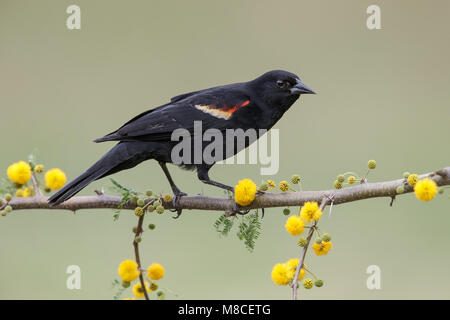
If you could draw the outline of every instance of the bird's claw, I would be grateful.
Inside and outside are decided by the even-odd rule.
[[[176,193],[174,198],[172,200],[172,204],[174,208],[169,211],[175,212],[178,214],[174,217],[172,218],[176,219],[180,216],[182,212],[182,208],[180,206],[179,202],[182,196],[187,196],[187,194],[183,192],[178,192],[180,193]]]

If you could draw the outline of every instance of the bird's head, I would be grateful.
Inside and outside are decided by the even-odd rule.
[[[255,79],[249,83],[257,95],[263,99],[266,104],[270,107],[280,108],[286,110],[299,98],[301,94],[315,94],[315,92],[302,83],[298,76],[290,72],[279,70],[274,70],[266,73]]]

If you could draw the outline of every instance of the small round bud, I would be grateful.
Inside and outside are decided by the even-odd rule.
[[[407,179],[409,177],[410,173],[411,172],[404,172],[403,175],[404,178]]]
[[[130,287],[130,282],[124,281],[122,281],[122,286],[123,288],[127,288]]]
[[[44,190],[46,193],[50,193],[51,191],[51,189],[47,187],[45,187]]]
[[[299,183],[301,179],[299,175],[293,175],[291,178],[291,182],[294,184],[298,184]]]
[[[146,193],[147,196],[152,196],[152,191],[151,190],[147,190]]]
[[[322,287],[324,283],[323,280],[319,279],[317,279],[314,284],[315,284],[316,287]]]
[[[138,197],[136,196],[132,196],[130,200],[131,203],[136,204],[138,200]]]
[[[163,197],[164,202],[169,203],[173,202],[172,201],[172,197],[173,198],[171,194],[165,194]]]
[[[439,188],[438,191],[439,194],[443,194],[444,193],[444,189],[443,188]]]
[[[346,180],[345,179],[344,175],[338,175],[337,177],[337,181],[341,183],[342,183]]]
[[[133,234],[134,233],[137,233],[137,228],[135,225],[132,229]]]
[[[315,239],[315,241],[317,244],[321,244],[323,240],[321,237],[319,237]]]
[[[154,225],[156,224],[149,224],[148,227],[150,230],[154,230],[156,226]]]
[[[310,278],[308,278],[303,281],[303,286],[305,289],[309,289],[313,288],[314,284],[313,280]]]
[[[418,181],[418,175],[416,174],[410,174],[407,179],[408,184],[414,187]]]
[[[136,243],[140,243],[142,240],[143,239],[139,236],[140,237],[136,237],[135,240]]]
[[[400,187],[399,185],[396,189],[396,193],[399,194],[400,194],[404,193],[405,189],[404,191],[404,187],[402,184]]]
[[[7,214],[6,210],[3,210],[0,212],[1,216],[6,216]]]
[[[268,190],[268,186],[267,183],[263,182],[263,184],[262,182],[259,188],[259,190],[263,191],[267,191]]]
[[[324,233],[321,238],[322,238],[322,241],[327,242],[331,241],[331,235],[327,233]]]
[[[165,210],[163,206],[159,205],[160,206],[156,207],[156,211],[159,215],[160,214],[164,213],[164,209]]]
[[[161,202],[157,200],[155,200],[152,205],[156,208],[161,205]]]
[[[281,181],[279,184],[279,189],[283,192],[285,192],[289,190],[290,188],[289,182],[288,184],[286,181]]]
[[[145,201],[142,199],[138,199],[137,201],[137,205],[141,207],[145,205]]]
[[[8,213],[9,213],[14,209],[9,205],[5,207],[4,210]]]
[[[164,295],[163,291],[158,291],[157,294],[158,298],[159,297],[163,295]]]
[[[349,176],[348,179],[348,184],[352,184],[356,182],[356,177],[354,176]]]
[[[136,207],[134,211],[136,216],[140,216],[139,217],[143,215],[144,211],[142,207]]]
[[[8,202],[12,200],[12,195],[8,193],[8,194],[5,195],[5,200]]]
[[[286,208],[283,210],[283,214],[287,216],[287,214],[288,216],[291,212],[289,208]]]
[[[17,191],[16,189],[16,195],[15,193],[16,197],[23,197],[24,192],[23,191],[22,189],[18,189]]]
[[[155,209],[156,208],[152,205],[149,205],[147,208],[148,212],[153,212]]]
[[[305,247],[307,243],[307,239],[303,237],[301,237],[300,239],[299,237],[297,244],[301,247]]]
[[[375,169],[376,167],[376,161],[374,160],[369,160],[368,163],[368,168],[371,169]]]
[[[44,170],[44,166],[41,164],[37,164],[39,165],[36,165],[34,169],[35,173],[39,173],[38,174],[43,172]]]
[[[158,285],[154,282],[151,282],[150,287],[151,291],[156,291],[158,289]]]
[[[334,188],[337,189],[341,189],[342,187],[342,183],[337,180],[335,180],[334,183]]]

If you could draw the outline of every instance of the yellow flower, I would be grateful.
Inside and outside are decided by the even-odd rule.
[[[355,183],[356,179],[356,177],[354,176],[349,176],[348,179],[348,184],[351,184]]]
[[[410,174],[407,179],[407,181],[411,186],[415,186],[416,182],[417,184],[418,179],[418,175],[416,174]]]
[[[291,259],[286,262],[287,269],[288,269],[287,273],[289,278],[291,279],[290,282],[291,282],[295,275],[296,269],[299,263],[299,259],[297,258],[295,259]],[[303,268],[300,270],[299,275],[299,280],[303,279],[306,274],[305,270],[303,269],[307,266],[303,265]]]
[[[23,193],[23,197],[28,197],[32,195],[32,188],[28,187],[26,187],[25,189],[24,187]]]
[[[133,294],[138,298],[143,298],[144,296],[144,292],[143,290],[140,282],[137,282],[132,288]],[[147,292],[151,292],[151,291],[147,282],[144,282],[145,286]]]
[[[127,282],[131,282],[135,280],[140,274],[139,270],[138,269],[138,265],[135,261],[131,260],[128,259],[121,262],[118,269],[118,275],[121,277],[123,281]]]
[[[254,201],[257,190],[257,186],[256,185],[252,180],[248,179],[244,179],[239,181],[237,185],[235,187],[235,202],[240,205],[243,206],[248,206]]]
[[[161,279],[164,275],[165,271],[163,266],[161,264],[157,263],[152,263],[148,268],[147,273],[148,277],[152,279],[153,280],[157,280]]]
[[[331,248],[332,246],[332,242],[330,241],[327,242],[323,241],[320,244],[316,242],[315,241],[313,245],[312,246],[317,256],[323,255],[326,255]]]
[[[313,280],[310,278],[308,278],[303,281],[303,286],[305,289],[309,289],[313,288],[314,284]]]
[[[268,190],[273,190],[276,186],[275,182],[272,180],[267,180],[268,188]]]
[[[285,192],[289,190],[290,188],[290,187],[289,183],[285,181],[281,181],[279,184],[279,189],[283,192]]]
[[[300,211],[300,216],[304,221],[308,223],[313,221],[314,220],[316,221],[320,219],[322,215],[322,211],[319,207],[317,202],[306,202],[303,206]]]
[[[46,187],[52,190],[57,190],[63,187],[67,180],[65,173],[61,170],[57,168],[49,170],[45,173],[45,177]]]
[[[295,215],[288,218],[285,225],[285,229],[293,236],[297,236],[303,233],[305,225],[305,223],[299,216]]]
[[[7,170],[7,174],[10,179],[15,183],[22,185],[28,182],[31,178],[32,173],[30,165],[24,161],[20,161],[10,165]]]
[[[273,268],[271,273],[271,277],[273,282],[278,285],[287,285],[290,281],[290,279],[288,273],[288,268],[286,264],[282,264],[278,263]]]
[[[24,193],[23,189],[17,189],[15,195],[17,197],[23,197]]]
[[[42,173],[44,169],[44,166],[41,164],[39,164],[34,167],[34,171],[37,173]]]
[[[427,178],[427,179],[422,180],[417,182],[414,188],[414,191],[417,198],[423,201],[428,201],[432,200],[435,196],[437,192],[438,189],[436,183],[432,180]]]

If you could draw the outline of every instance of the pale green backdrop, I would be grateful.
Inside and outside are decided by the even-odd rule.
[[[37,147],[38,159],[48,167],[61,167],[71,179],[82,172],[110,148],[112,144],[94,144],[92,140],[114,130],[125,121],[148,108],[162,104],[174,95],[216,85],[249,80],[270,69],[285,69],[300,75],[304,82],[319,94],[302,97],[279,123],[281,169],[273,180],[280,181],[298,172],[304,179],[304,189],[315,190],[329,188],[338,173],[351,170],[364,171],[368,159],[375,158],[379,165],[370,177],[370,182],[400,178],[403,171],[428,172],[449,165],[450,74],[449,1],[197,1],[26,1],[0,0],[0,96],[1,176],[5,176],[8,164],[23,159]],[[325,257],[308,256],[307,263],[325,282],[324,288],[299,293],[302,298],[375,299],[412,298],[450,298],[449,255],[450,202],[448,192],[429,203],[421,203],[411,194],[399,198],[391,209],[388,199],[373,199],[335,207],[331,216],[324,215],[320,225],[333,236],[334,249]],[[6,299],[111,299],[115,293],[110,288],[120,260],[133,257],[131,228],[137,220],[129,212],[113,223],[112,210],[89,210],[77,212],[29,210],[15,212],[0,220],[0,297]],[[144,265],[157,261],[166,267],[166,277],[160,283],[178,294],[167,299],[286,299],[290,297],[290,289],[272,284],[270,273],[273,264],[300,255],[295,241],[284,229],[285,218],[281,208],[267,210],[263,223],[263,233],[253,253],[249,253],[233,233],[227,238],[218,237],[212,225],[220,212],[186,211],[180,219],[174,221],[169,214],[145,219],[158,225],[155,231],[145,233],[142,248]],[[116,174],[116,179],[139,190],[170,191],[161,171],[154,162],[147,162],[132,170]],[[232,185],[245,176],[260,182],[259,166],[214,166],[210,176]],[[181,189],[191,194],[220,195],[220,191],[198,182],[194,174],[170,166]],[[65,25],[66,9],[71,3],[81,6],[81,30],[68,30]],[[66,267],[73,264],[81,266],[82,289],[70,291],[66,287]],[[381,6],[382,30],[366,29],[366,9],[371,3]],[[381,268],[381,290],[368,290],[366,268],[374,264]],[[95,188],[108,187],[111,183],[106,179],[90,185],[82,194],[92,194]]]

